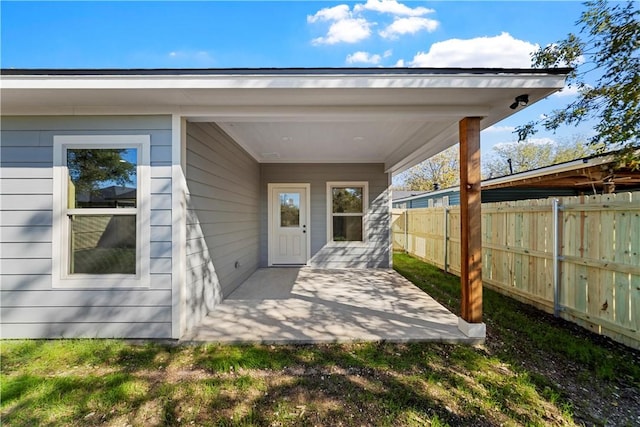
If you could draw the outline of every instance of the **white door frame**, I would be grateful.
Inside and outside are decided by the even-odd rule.
[[[268,240],[267,244],[268,260],[268,266],[274,266],[271,248],[271,243],[275,234],[273,220],[273,190],[280,188],[298,188],[305,189],[305,214],[304,223],[306,226],[306,260],[304,265],[308,264],[308,261],[310,257],[311,238],[310,227],[310,213],[311,209],[310,202],[310,183],[268,183],[268,193],[267,197],[268,201]]]

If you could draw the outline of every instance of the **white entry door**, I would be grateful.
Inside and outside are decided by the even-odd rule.
[[[307,263],[309,250],[309,213],[308,209],[309,197],[309,184],[268,184],[269,198],[269,232],[268,239],[269,248],[268,261],[269,265],[303,265]]]

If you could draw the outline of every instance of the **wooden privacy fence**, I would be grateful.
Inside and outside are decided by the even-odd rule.
[[[640,192],[482,204],[483,285],[569,320],[635,348],[640,348]],[[397,251],[404,251],[451,273],[460,275],[460,206],[418,209],[394,210],[392,217],[393,248]]]

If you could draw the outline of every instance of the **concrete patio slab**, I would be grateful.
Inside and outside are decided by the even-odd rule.
[[[182,341],[236,343],[314,343],[368,341],[383,341],[396,342],[427,341],[470,344],[482,342],[483,338],[469,338],[458,329],[458,316],[450,312],[428,295],[393,270],[359,269],[329,270],[305,268],[279,268],[259,269],[244,283],[208,315],[201,324],[186,334]]]

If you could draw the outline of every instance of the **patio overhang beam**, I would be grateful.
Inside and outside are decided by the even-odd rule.
[[[226,106],[197,108],[199,107],[180,108],[179,112],[193,122],[227,121],[240,122],[286,122],[300,120],[307,122],[350,122],[354,121],[363,122],[385,120],[392,121],[407,121],[418,120],[426,122],[460,117],[461,113],[467,116],[484,116],[489,114],[491,106],[485,105],[387,105],[383,106],[361,105],[350,105],[332,106],[273,106],[268,108],[253,106]]]

